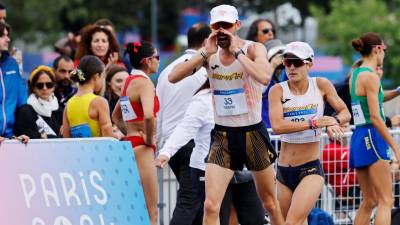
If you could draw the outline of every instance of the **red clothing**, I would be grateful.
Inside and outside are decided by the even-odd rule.
[[[341,146],[339,142],[332,142],[323,148],[322,161],[322,165],[329,184],[335,189],[336,195],[341,196],[345,196],[350,187],[352,187],[357,183],[356,178],[355,171],[349,168],[349,164],[348,162],[350,153],[348,148]]]
[[[144,114],[142,105],[143,104],[131,101],[130,102],[132,107],[137,117],[136,119],[130,120],[126,122],[128,122],[143,121],[144,117]],[[126,91],[129,84],[133,79],[142,78],[146,78],[140,75],[130,75],[125,81],[124,87],[123,87],[122,91],[121,96],[126,96]],[[159,101],[157,96],[155,93],[154,102],[154,106],[153,111],[155,117],[156,115],[156,114],[159,110]]]
[[[145,145],[145,143],[143,137],[139,136],[128,136],[123,138],[124,141],[130,141],[132,145],[132,148],[143,145]],[[156,147],[154,144],[150,147],[153,149],[153,153],[155,153],[156,149]]]

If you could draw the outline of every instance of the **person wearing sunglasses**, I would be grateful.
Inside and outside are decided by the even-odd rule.
[[[62,122],[62,111],[59,106],[57,98],[54,94],[55,86],[55,75],[52,68],[43,65],[37,67],[31,72],[28,83],[30,94],[26,104],[19,108],[16,113],[16,121],[14,129],[16,135],[26,134],[30,139],[51,138],[56,138],[60,137],[60,130]]]
[[[267,42],[276,38],[276,32],[275,25],[268,19],[256,19],[250,26],[247,35],[246,39],[249,40],[256,42],[259,42],[263,44],[266,44]]]
[[[262,122],[261,115],[262,93],[264,85],[268,84],[270,77],[270,66],[266,58],[267,52],[261,43],[245,40],[238,37],[237,32],[241,26],[236,8],[229,5],[220,5],[215,7],[210,11],[212,32],[206,41],[206,45],[202,48],[189,60],[176,65],[169,76],[169,80],[174,83],[183,79],[204,66],[208,72],[213,99],[215,126],[212,132],[212,142],[206,166],[205,181],[206,199],[204,203],[204,217],[203,221],[204,225],[218,224],[220,207],[226,190],[235,170],[244,170],[244,165],[252,172],[258,193],[264,207],[268,211],[272,224],[284,224],[275,192],[274,178],[275,174],[272,164],[276,158],[276,153],[269,140],[268,132]]]
[[[344,103],[338,96],[331,82],[324,78],[314,77],[309,77],[309,72],[313,64],[314,53],[312,48],[305,42],[292,42],[287,45],[283,53],[283,60],[288,80],[274,85],[269,92],[269,116],[274,133],[281,135],[281,145],[277,168],[278,198],[286,224],[307,224],[307,217],[315,205],[324,184],[324,174],[319,158],[321,128],[325,127],[330,138],[340,137],[343,133],[343,125],[349,121],[351,116]],[[337,113],[336,117],[323,116],[324,104],[325,100],[333,107]]]
[[[391,210],[393,206],[392,180],[389,162],[391,155],[390,147],[394,154],[396,159],[400,160],[400,148],[395,142],[385,125],[385,116],[382,104],[386,97],[383,91],[378,68],[382,66],[384,61],[386,45],[378,34],[369,32],[352,41],[352,45],[355,50],[361,54],[362,62],[360,66],[353,71],[349,81],[352,108],[354,123],[356,127],[351,138],[350,157],[349,161],[350,167],[356,169],[357,178],[363,195],[363,199],[355,217],[354,224],[359,225],[364,224],[368,224],[373,210],[376,206],[375,224],[383,224],[387,225],[391,224]]]
[[[147,209],[149,216],[151,225],[156,225],[158,220],[157,195],[158,186],[157,177],[157,173],[154,156],[156,149],[155,143],[156,123],[156,116],[159,110],[159,101],[155,92],[155,88],[149,76],[157,72],[160,64],[157,50],[150,42],[144,41],[139,42],[133,42],[128,44],[125,51],[129,56],[130,62],[133,68],[130,76],[126,78],[122,90],[120,100],[118,101],[112,114],[113,121],[117,126],[126,136],[123,140],[131,142],[133,150],[138,167],[139,173],[143,188]]]

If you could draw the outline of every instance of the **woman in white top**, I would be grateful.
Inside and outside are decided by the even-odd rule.
[[[275,85],[269,93],[269,114],[273,131],[281,136],[282,143],[279,156],[277,172],[278,188],[278,199],[280,203],[281,210],[287,224],[307,224],[307,217],[316,202],[324,184],[324,174],[319,159],[319,147],[321,128],[326,126],[329,137],[340,136],[343,132],[342,125],[350,121],[350,114],[344,103],[338,96],[332,84],[326,78],[310,78],[308,74],[312,66],[313,50],[306,42],[292,42],[286,46],[284,53],[284,64],[289,80]],[[338,114],[334,117],[323,116],[324,101],[328,102]]]

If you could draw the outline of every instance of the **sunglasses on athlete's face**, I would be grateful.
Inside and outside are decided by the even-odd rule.
[[[291,65],[292,65],[297,68],[297,67],[301,67],[306,64],[310,62],[307,61],[299,58],[284,58],[283,60],[283,64],[287,67],[291,67]]]
[[[380,44],[382,45],[373,45],[377,47],[379,47],[377,48],[384,50],[382,51],[386,52],[387,46],[384,44]]]
[[[212,29],[217,30],[221,28],[225,29],[225,30],[229,29],[233,27],[234,23],[222,22],[218,22],[211,25],[211,27]]]
[[[37,89],[42,90],[44,87],[45,85],[47,89],[50,89],[54,87],[56,85],[52,82],[43,82],[45,83],[40,82],[38,83],[36,83],[35,86]]]
[[[151,59],[155,58],[158,62],[160,59],[159,55],[153,55],[155,56],[146,57],[141,60],[140,63],[142,63],[147,59]]]

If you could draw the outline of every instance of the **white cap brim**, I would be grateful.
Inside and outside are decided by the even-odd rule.
[[[236,22],[236,20],[235,19],[231,19],[226,17],[219,17],[215,18],[212,20],[210,22],[211,25],[215,23],[222,22],[232,23],[232,24]]]

